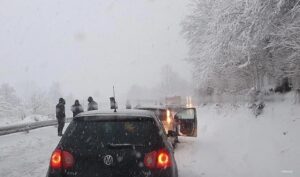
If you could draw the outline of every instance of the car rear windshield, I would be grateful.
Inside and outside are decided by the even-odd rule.
[[[66,146],[71,146],[82,147],[90,149],[96,148],[103,148],[109,145],[113,144],[124,144],[140,146],[156,146],[161,137],[160,136],[160,132],[153,119],[127,119],[125,120],[112,120],[90,121],[76,120],[72,121],[65,133],[63,140],[63,144]]]

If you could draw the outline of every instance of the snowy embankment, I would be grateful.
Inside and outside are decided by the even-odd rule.
[[[197,139],[189,138],[181,138],[182,143],[178,147],[176,154],[180,171],[179,172],[181,177],[197,177],[201,176],[216,177],[289,177],[300,177],[300,166],[300,105],[295,105],[287,101],[283,103],[267,103],[262,115],[256,118],[246,106],[237,106],[225,105],[221,106],[209,105],[198,108],[198,114],[199,126]]]
[[[0,120],[1,120],[0,123],[0,127],[4,127],[7,126],[23,124],[28,123],[38,122],[48,120],[52,120],[54,119],[47,116],[41,115],[30,115],[28,116],[23,119],[11,117],[1,117]]]
[[[246,106],[239,106],[223,105],[219,106],[211,105],[203,106],[198,109],[198,138],[180,138],[181,142],[175,151],[176,160],[179,170],[180,177],[284,177],[300,177],[300,172],[299,168],[300,160],[300,143],[299,139],[300,135],[300,105],[294,105],[288,102],[283,103],[267,103],[263,115],[256,118]],[[0,177],[38,177],[45,176],[48,166],[49,158],[59,139],[56,134],[56,128],[54,126],[33,130],[28,133],[18,133],[4,136],[0,136]]]

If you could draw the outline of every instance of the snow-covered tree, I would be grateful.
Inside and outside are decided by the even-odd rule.
[[[198,84],[197,88],[207,89],[209,86],[218,92],[238,92],[245,89],[255,88],[260,91],[264,86],[266,78],[277,81],[286,77],[294,78],[294,83],[299,80],[299,61],[300,9],[299,1],[293,0],[225,0],[221,1],[211,0],[197,0],[192,4],[193,10],[183,23],[183,33],[190,47],[190,55],[189,59],[194,66],[194,77]]]
[[[48,94],[49,100],[50,98],[50,103],[53,104],[57,104],[60,97],[62,97],[62,93],[60,83],[58,82],[53,82],[49,89]]]
[[[185,96],[189,93],[190,89],[190,86],[188,82],[181,78],[179,74],[173,70],[173,69],[170,65],[166,65],[162,67],[161,72],[161,78],[158,90],[159,90],[161,98],[162,97],[178,95]]]
[[[17,97],[15,89],[7,83],[5,83],[1,85],[0,90],[0,94],[1,96],[4,100],[5,101],[11,104],[11,105],[15,105],[16,106],[20,104],[20,99]]]
[[[3,117],[18,117],[22,118],[24,117],[23,112],[22,105],[20,100],[17,96],[14,88],[8,84],[6,83],[5,83],[0,86],[0,118]]]
[[[31,96],[29,101],[28,106],[29,109],[31,114],[34,114],[47,115],[51,114],[51,110],[55,110],[53,109],[55,108],[51,109],[49,104],[49,100],[46,96],[44,92],[40,91],[35,91]],[[52,106],[53,108],[53,105]]]

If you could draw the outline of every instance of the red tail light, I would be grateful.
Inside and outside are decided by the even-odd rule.
[[[53,169],[60,169],[62,168],[67,169],[72,168],[75,162],[74,158],[72,154],[66,151],[63,151],[59,149],[56,149],[52,154],[50,162],[50,167]]]
[[[151,152],[145,155],[144,159],[144,163],[147,168],[152,169],[156,167],[157,152],[156,151],[152,151],[154,152]]]
[[[50,164],[51,168],[56,169],[60,169],[62,166],[62,161],[61,150],[57,149],[59,150],[55,150],[52,155],[51,157]]]
[[[72,168],[75,162],[74,158],[72,154],[66,151],[63,151],[62,154],[62,162],[64,169],[67,169]]]
[[[168,151],[166,150],[160,150],[158,151],[154,151],[149,153],[145,155],[144,159],[144,163],[147,168],[152,169],[156,168],[159,169],[170,167],[172,165],[171,162],[171,157]]]
[[[168,151],[164,150],[162,150],[158,152],[157,159],[157,168],[166,168],[171,166],[171,158]]]

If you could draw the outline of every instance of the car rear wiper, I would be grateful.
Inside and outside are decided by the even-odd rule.
[[[122,144],[116,144],[110,143],[106,145],[109,147],[107,148],[118,149],[135,149],[137,147],[144,147],[144,145],[140,144],[130,144],[126,143]]]

